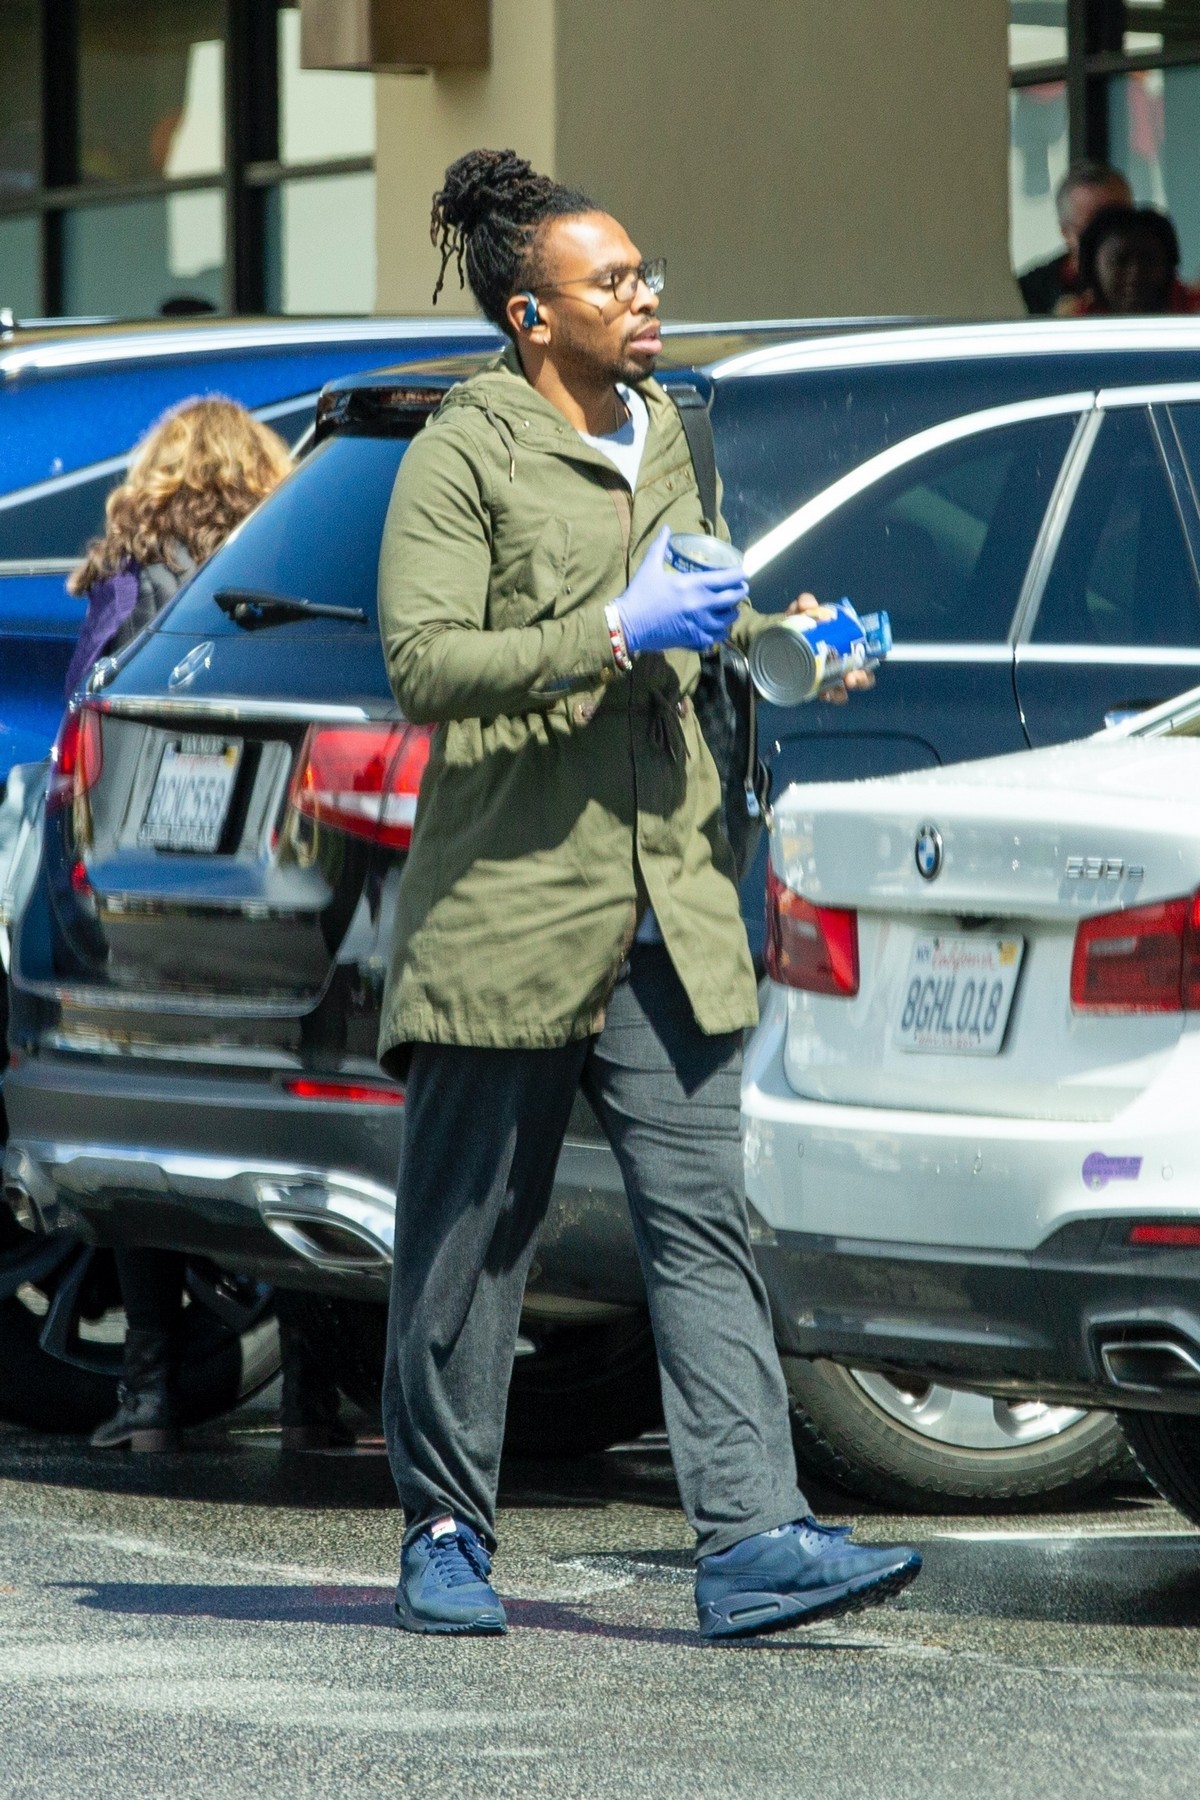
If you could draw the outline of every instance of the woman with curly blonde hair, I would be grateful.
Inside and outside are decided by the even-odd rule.
[[[70,593],[88,596],[88,608],[67,676],[66,691],[70,696],[97,659],[120,649],[149,624],[188,576],[214,553],[236,526],[287,474],[292,464],[283,440],[236,402],[217,397],[191,400],[176,408],[152,429],[134,453],[126,479],[107,497],[105,533],[90,544],[83,561],[67,581]]]

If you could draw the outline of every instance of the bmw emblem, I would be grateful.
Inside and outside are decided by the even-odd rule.
[[[915,859],[918,872],[924,880],[931,881],[940,873],[943,857],[943,847],[941,835],[935,825],[925,824],[919,830],[915,845]]]
[[[171,691],[176,691],[190,684],[197,674],[211,666],[215,643],[211,641],[204,641],[193,648],[170,672],[167,685]]]

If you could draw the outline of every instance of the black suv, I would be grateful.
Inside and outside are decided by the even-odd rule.
[[[335,382],[322,397],[313,452],[64,720],[52,772],[41,855],[13,936],[6,1195],[18,1219],[35,1230],[182,1247],[241,1282],[287,1284],[324,1297],[321,1310],[345,1385],[363,1394],[377,1382],[404,1094],[380,1076],[374,1055],[392,912],[428,740],[396,717],[375,626],[376,561],[383,518],[403,450],[448,385],[475,365],[465,360]],[[802,588],[890,611],[897,646],[874,691],[845,708],[762,709],[761,728],[777,781],[884,773],[1076,736],[1195,683],[1200,662],[1200,516],[1192,470],[1200,461],[1200,320],[894,328],[767,345],[692,344],[698,366],[666,376],[710,395],[730,529],[747,554],[756,605],[778,611]],[[581,1102],[560,1162],[556,1197],[530,1281],[511,1412],[513,1440],[528,1449],[588,1448],[639,1429],[653,1416],[656,1392],[639,1276],[616,1165]],[[81,1295],[74,1316],[49,1276],[20,1290],[55,1326],[60,1352],[90,1325]],[[752,943],[761,945],[762,858],[743,888]]]

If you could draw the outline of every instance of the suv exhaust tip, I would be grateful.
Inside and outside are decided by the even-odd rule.
[[[1121,1338],[1102,1343],[1099,1350],[1100,1359],[1106,1375],[1112,1385],[1121,1389],[1154,1392],[1173,1389],[1193,1389],[1200,1392],[1200,1349],[1172,1337],[1157,1336],[1152,1338]]]
[[[310,1180],[294,1183],[258,1182],[259,1211],[265,1225],[288,1249],[305,1261],[328,1272],[381,1271],[391,1268],[394,1237],[394,1208],[390,1197],[364,1191],[349,1191]]]

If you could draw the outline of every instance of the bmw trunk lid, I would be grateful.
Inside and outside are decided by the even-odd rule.
[[[1077,930],[1083,921],[1176,900],[1200,890],[1200,744],[1180,739],[1132,742],[1115,737],[873,782],[792,787],[776,806],[771,838],[774,878],[813,907],[856,916],[857,992],[814,992],[787,986],[786,1072],[792,1088],[809,1097],[859,1105],[1049,1118],[1109,1119],[1146,1086],[1192,1016],[1180,1011],[1081,1010],[1071,999]]]

